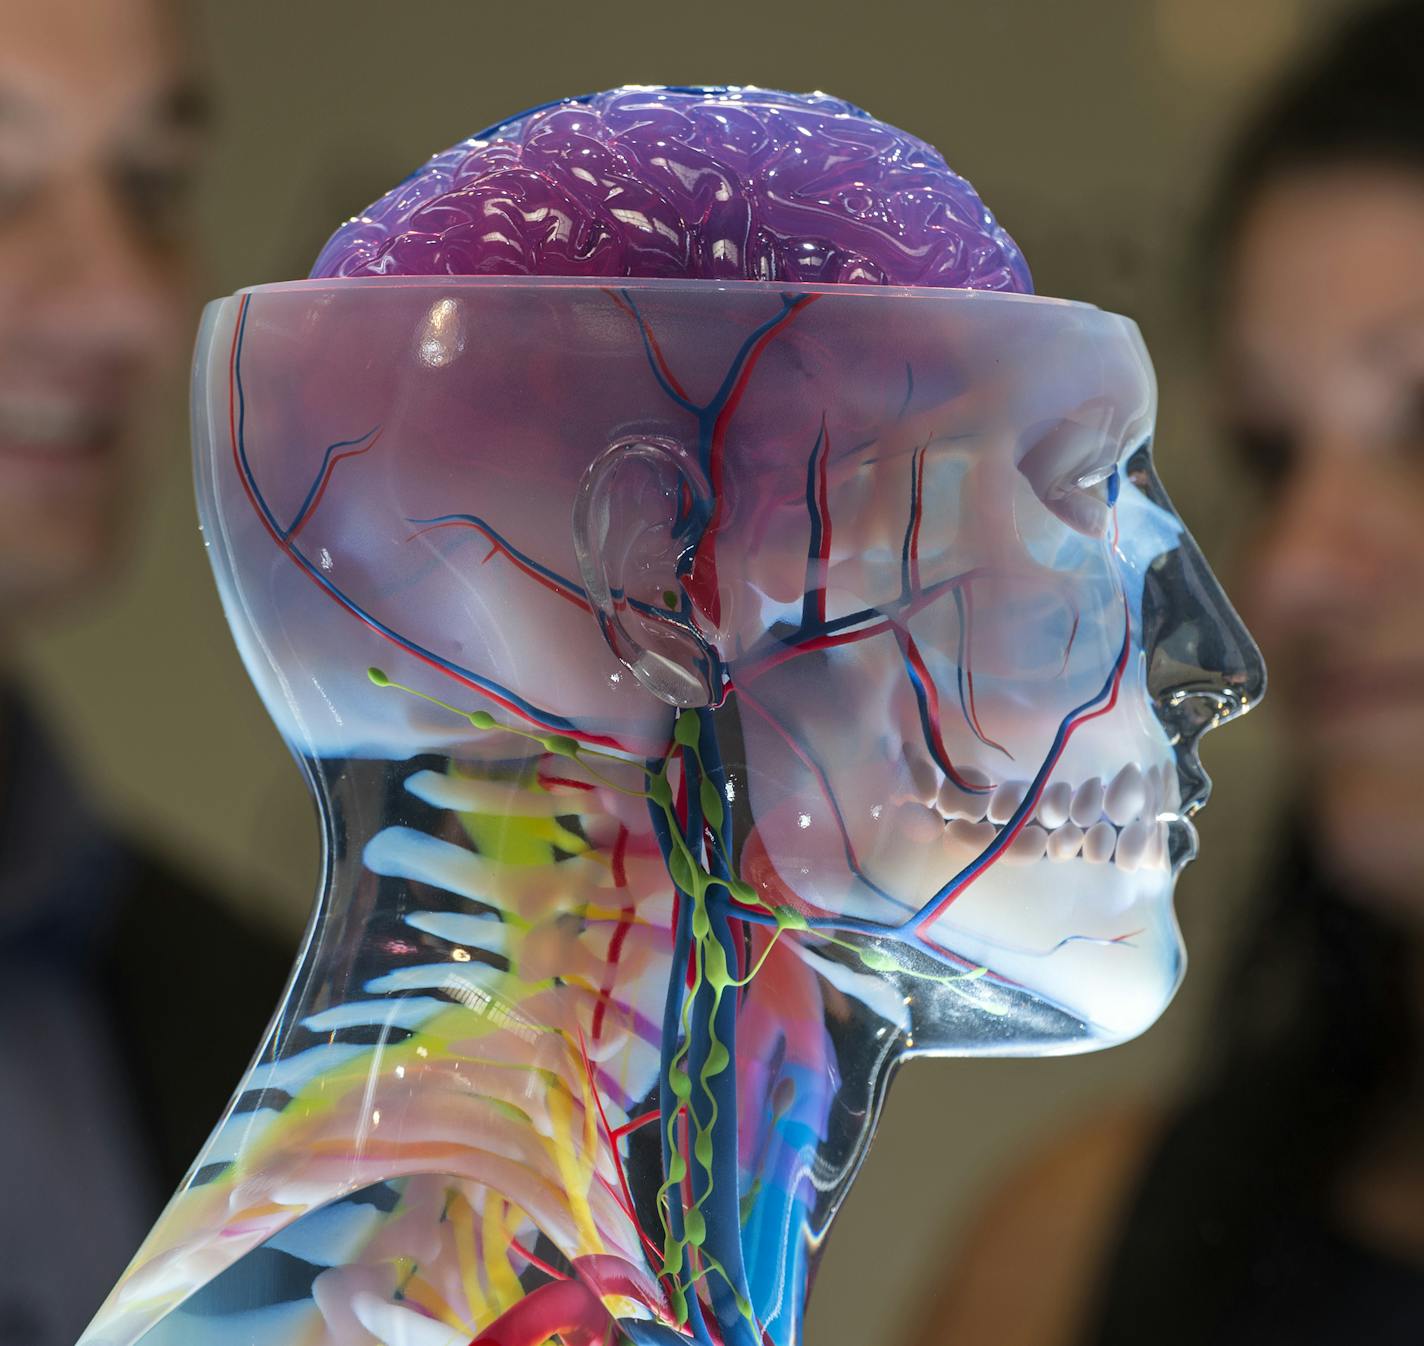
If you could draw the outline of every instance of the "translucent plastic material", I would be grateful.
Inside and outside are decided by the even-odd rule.
[[[1087,305],[954,290],[482,278],[306,282],[260,288],[210,306],[197,352],[195,422],[202,515],[225,606],[251,674],[319,797],[327,847],[322,895],[286,1001],[227,1115],[85,1340],[117,1346],[524,1343],[796,1343],[820,1241],[866,1149],[893,1067],[911,1054],[1045,1054],[1096,1048],[1144,1030],[1168,1003],[1183,969],[1170,891],[1195,842],[1187,815],[1206,797],[1196,739],[1260,697],[1260,658],[1157,484],[1150,461],[1154,382],[1135,324]]]
[[[934,146],[826,93],[798,94],[760,88],[631,86],[545,104],[490,127],[435,156],[336,230],[315,263],[312,276],[533,275],[771,280],[801,284],[890,284],[1020,291],[1032,289],[1026,259],[969,183],[951,170]]]

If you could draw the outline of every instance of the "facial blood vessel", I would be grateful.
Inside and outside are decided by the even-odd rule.
[[[1196,756],[1200,734],[1254,704],[1265,687],[1258,654],[1157,482],[1149,454],[1156,388],[1135,324],[1087,305],[1033,296],[1022,254],[976,195],[930,146],[824,94],[637,87],[556,103],[512,119],[443,153],[332,235],[309,280],[260,286],[208,306],[199,338],[194,410],[200,507],[225,609],[248,669],[319,800],[326,849],[321,893],[288,991],[259,1053],[188,1177],[83,1339],[86,1346],[463,1346],[792,1345],[802,1340],[806,1291],[827,1230],[865,1152],[894,1066],[913,1054],[1054,1054],[1111,1045],[1148,1028],[1176,990],[1183,958],[1170,898],[1207,785]]]

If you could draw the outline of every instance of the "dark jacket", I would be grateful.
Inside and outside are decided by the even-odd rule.
[[[295,948],[250,926],[191,879],[103,827],[20,699],[0,692],[0,1141],[0,1346],[71,1346],[196,1156],[256,1050],[279,999]]]

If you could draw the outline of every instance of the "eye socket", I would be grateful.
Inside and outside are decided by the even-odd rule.
[[[1424,382],[1412,386],[1401,400],[1401,407],[1394,419],[1392,438],[1396,448],[1415,461],[1424,460]]]
[[[1083,424],[1083,420],[1106,420],[1102,408],[1083,408],[1081,419],[1064,419],[1040,432],[1017,466],[1041,502],[1055,516],[1080,533],[1096,537],[1105,535],[1112,506],[1116,501],[1120,481],[1117,466],[1120,455],[1118,443],[1102,424]]]
[[[1227,424],[1226,435],[1232,455],[1256,486],[1265,489],[1279,487],[1295,468],[1296,445],[1289,430],[1285,426],[1242,420]]]
[[[1078,479],[1074,484],[1079,490],[1090,491],[1101,485],[1105,494],[1106,502],[1109,507],[1116,503],[1120,488],[1120,475],[1117,463],[1113,462],[1093,469]]]
[[[156,243],[169,244],[180,235],[190,203],[195,176],[192,164],[184,159],[146,161],[136,158],[115,165],[113,172],[114,190],[131,221],[148,238]]]

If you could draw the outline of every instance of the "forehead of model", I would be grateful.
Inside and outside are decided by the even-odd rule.
[[[57,157],[127,140],[167,134],[198,122],[202,106],[175,4],[161,0],[0,0],[0,142],[14,149],[27,146]]]
[[[1264,188],[1242,222],[1228,278],[1224,372],[1230,394],[1252,413],[1307,415],[1341,367],[1419,368],[1424,336],[1424,173],[1363,165],[1296,173]]]

